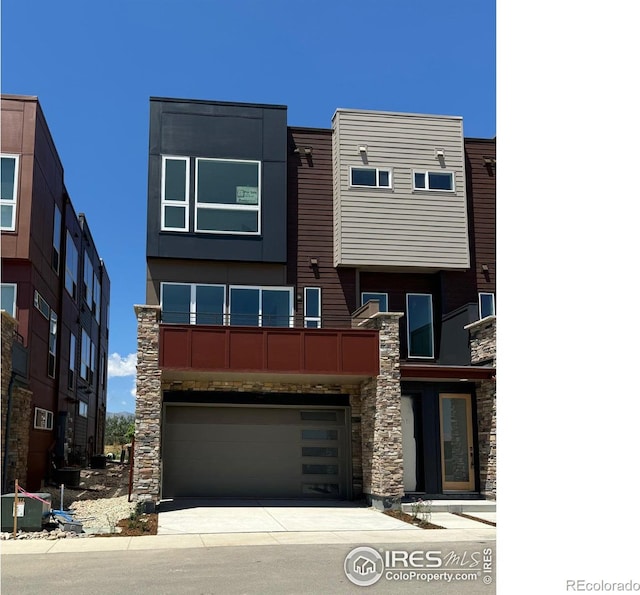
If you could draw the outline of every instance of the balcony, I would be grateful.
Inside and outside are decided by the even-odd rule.
[[[377,330],[342,328],[329,329],[304,328],[171,324],[160,324],[160,365],[164,377],[175,376],[179,371],[223,374],[230,377],[235,374],[302,376],[309,380],[313,377],[346,381],[375,376],[379,373],[379,339]]]

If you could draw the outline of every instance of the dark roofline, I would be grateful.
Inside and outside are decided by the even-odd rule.
[[[213,100],[191,99],[172,98],[151,96],[149,101],[154,101],[170,103],[186,103],[212,105],[231,106],[244,107],[263,108],[278,109],[288,109],[286,105],[238,102]]]
[[[334,131],[330,128],[308,127],[298,126],[287,126],[288,129],[293,132],[312,132],[331,133]]]

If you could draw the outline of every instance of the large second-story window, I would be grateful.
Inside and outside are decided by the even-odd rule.
[[[196,158],[195,231],[199,232],[233,234],[260,234],[261,173],[260,162],[235,160]]]
[[[230,325],[289,327],[293,325],[293,288],[230,286],[229,295]]]
[[[161,229],[167,231],[189,231],[189,159],[185,157],[162,156]]]
[[[406,310],[408,357],[426,358],[434,358],[434,336],[433,313],[432,296],[429,294],[419,294],[409,293],[406,297]]]
[[[225,285],[188,284],[180,283],[161,283],[161,292],[162,321],[166,323],[197,324],[223,324],[225,308]]]
[[[18,175],[18,169],[19,155],[2,155],[1,159],[0,176],[0,228],[5,231],[15,231],[16,223],[17,199]]]
[[[65,277],[65,288],[75,301],[77,297],[77,286],[78,264],[78,252],[75,244],[69,231],[67,231],[66,238],[66,254]]]
[[[62,224],[61,212],[56,203],[54,205],[53,241],[52,267],[56,273],[59,273],[60,262],[61,246]]]
[[[8,313],[15,318],[16,314],[17,284],[7,284],[3,283],[1,286],[1,303],[0,308]]]

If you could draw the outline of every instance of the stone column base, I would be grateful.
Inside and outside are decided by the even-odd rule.
[[[401,497],[397,496],[386,496],[371,494],[365,494],[367,505],[377,510],[383,511],[388,510],[401,510]]]

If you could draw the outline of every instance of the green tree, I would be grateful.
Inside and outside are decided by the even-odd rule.
[[[117,414],[108,416],[106,420],[105,433],[105,443],[109,445],[116,444],[125,444],[131,441],[130,435],[131,429],[134,428],[134,418],[133,414]]]

